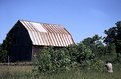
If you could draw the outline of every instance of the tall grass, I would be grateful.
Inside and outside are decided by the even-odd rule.
[[[112,73],[108,73],[105,71],[101,72],[92,70],[86,70],[77,68],[79,69],[73,69],[69,71],[57,73],[55,74],[40,74],[40,75],[36,77],[31,73],[32,71],[32,67],[30,66],[9,66],[11,67],[5,66],[0,66],[0,79],[121,79],[121,74],[120,76],[121,72],[121,67],[120,65],[117,65],[113,66],[114,70],[113,68],[114,72]]]
[[[114,66],[116,67],[118,68],[114,68],[114,72],[112,73],[108,73],[105,71],[101,72],[92,70],[83,70],[75,69],[68,72],[63,73],[59,73],[51,75],[49,75],[42,78],[45,79],[121,79],[121,75],[119,74],[121,74],[121,70],[120,66],[117,67],[118,66]]]
[[[29,79],[31,77],[32,67],[33,66],[0,66],[0,79]]]

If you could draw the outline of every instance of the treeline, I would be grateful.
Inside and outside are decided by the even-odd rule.
[[[111,61],[113,63],[121,63],[121,21],[120,21],[118,22],[117,22],[115,27],[109,28],[109,29],[104,31],[104,32],[106,35],[106,37],[102,37],[98,35],[95,35],[91,37],[89,37],[83,40],[79,43],[72,45],[71,45],[68,47],[58,49],[54,47],[44,47],[41,51],[37,53],[37,55],[34,60],[35,70],[36,71],[44,73],[45,72],[55,72],[69,70],[74,67],[84,68],[89,69],[93,69],[102,71],[105,63],[107,61]],[[9,48],[11,43],[9,42],[7,42],[7,40],[11,40],[8,35],[8,37],[2,42],[4,43],[0,45],[0,62],[5,62],[7,57],[10,54],[7,51],[11,48]]]

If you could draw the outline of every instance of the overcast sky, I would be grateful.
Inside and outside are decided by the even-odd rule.
[[[4,38],[5,40],[6,35],[16,22],[20,19],[34,21],[46,23],[51,23],[64,25],[66,29],[70,32],[73,37],[74,41],[77,43],[81,41],[85,38],[90,37],[96,34],[101,35],[99,36],[104,36],[104,30],[105,30],[113,26],[115,26],[115,23],[120,20],[121,20],[121,0],[0,0],[0,42],[1,44]]]

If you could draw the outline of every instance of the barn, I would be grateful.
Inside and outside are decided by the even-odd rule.
[[[52,24],[36,22],[24,20],[18,20],[17,22],[12,28],[9,32],[8,34],[11,35],[12,42],[10,43],[12,43],[10,49],[10,60],[13,61],[31,61],[34,55],[36,55],[36,52],[42,48],[40,47],[49,46],[53,46],[58,48],[65,47],[69,46],[70,44],[74,44],[74,43],[73,39],[71,35],[64,27],[64,26],[57,24]]]

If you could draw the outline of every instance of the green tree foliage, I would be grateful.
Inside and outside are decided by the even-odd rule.
[[[6,37],[4,41],[3,39],[2,47],[4,50],[9,51],[10,51],[10,47],[11,47],[13,41],[15,41],[13,37],[13,33],[11,32],[9,32]],[[11,31],[12,31],[12,30],[11,29]]]
[[[85,67],[89,67],[90,66],[92,61],[93,61],[95,55],[90,48],[82,43],[80,43],[78,44],[78,48],[77,57],[76,55],[77,61],[75,62],[79,63],[82,68]]]
[[[71,44],[68,48],[68,50],[71,60],[71,62],[73,66],[76,65],[77,65],[77,56],[79,55],[78,52],[78,45],[74,44],[72,46]]]
[[[1,45],[1,57],[2,55],[1,61],[8,61],[7,60],[7,58],[10,54],[10,50],[13,42],[15,42],[15,39],[13,34],[14,28],[11,30],[10,31],[7,35],[5,39],[4,41],[3,39],[3,43]],[[3,60],[3,59],[4,59],[5,60]]]
[[[84,53],[85,54],[80,56],[85,56],[82,58],[86,58],[83,60],[85,61],[81,60],[83,62],[82,66],[84,63],[84,67],[91,69],[95,69],[101,71],[103,70],[104,60],[105,54],[104,56],[105,52],[105,47],[103,43],[102,37],[98,36],[99,35],[95,35],[91,37],[89,37],[87,38],[82,41],[79,46],[78,46],[81,51],[83,48]],[[83,46],[80,46],[81,45]]]
[[[111,28],[107,30],[105,30],[105,34],[107,35],[105,38],[104,42],[108,45],[113,44],[116,46],[117,60],[119,62],[121,62],[121,21],[120,21],[116,23],[116,26]]]
[[[71,63],[71,59],[68,51],[66,48],[56,49],[55,49],[52,47],[45,47],[39,52],[38,53],[38,54],[36,58],[35,57],[36,70],[40,73],[49,73],[61,71],[66,70],[68,70]]]
[[[10,35],[8,34],[6,38],[1,45],[0,50],[0,61],[3,62],[3,61],[6,62],[7,61],[7,57],[9,54],[11,44],[11,40],[12,40]]]
[[[5,62],[5,60],[7,56],[7,51],[5,49],[4,51],[1,45],[0,46],[0,62]]]
[[[88,47],[95,55],[96,57],[100,57],[104,55],[105,51],[105,47],[102,41],[102,37],[101,37],[97,35],[92,36],[94,37],[89,37],[83,40],[82,43]]]
[[[103,58],[106,62],[106,60],[109,61],[115,62],[117,57],[116,48],[115,44],[113,43],[106,45],[105,48],[105,53],[103,57],[105,58]]]

